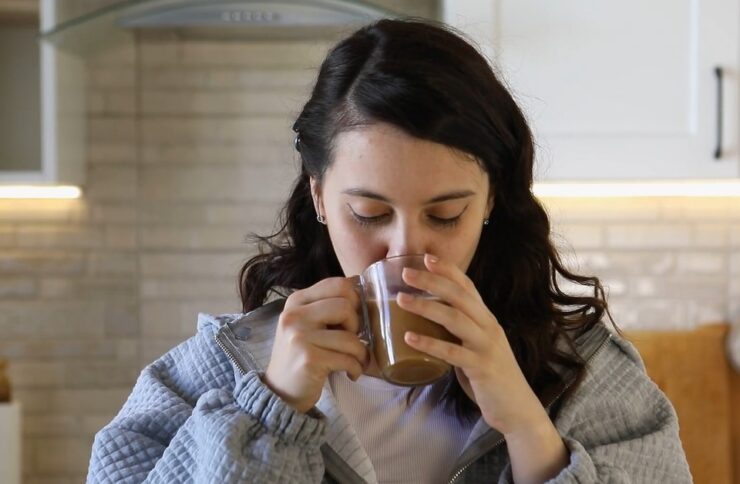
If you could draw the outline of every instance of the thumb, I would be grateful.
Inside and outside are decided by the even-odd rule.
[[[454,367],[454,368],[458,382],[466,394],[471,400],[477,404],[477,402],[469,380],[462,369],[458,367]]]

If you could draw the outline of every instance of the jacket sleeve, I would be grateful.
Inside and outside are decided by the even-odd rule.
[[[144,369],[119,414],[95,436],[87,479],[88,483],[190,482],[205,483],[229,483],[320,482],[325,471],[320,449],[325,437],[325,419],[299,413],[286,404],[263,383],[258,373],[251,371],[235,382],[232,367],[213,339],[214,330],[206,328]]]
[[[647,375],[641,358],[632,345],[615,335],[599,357],[594,359],[582,384],[572,396],[572,401],[564,405],[555,423],[570,454],[569,465],[548,484],[593,483],[601,482],[618,483],[641,483],[654,482],[691,483],[692,479],[680,439],[677,416],[673,407],[665,395]]]

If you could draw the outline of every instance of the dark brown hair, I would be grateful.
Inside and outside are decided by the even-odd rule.
[[[565,269],[550,239],[550,224],[547,214],[532,192],[534,153],[533,135],[519,107],[487,62],[463,36],[444,24],[420,18],[384,19],[363,27],[334,46],[322,63],[310,99],[306,102],[293,127],[298,134],[301,171],[280,216],[280,230],[266,237],[251,234],[261,253],[247,261],[239,273],[239,287],[244,313],[265,303],[271,291],[283,296],[281,289],[294,290],[308,287],[327,277],[345,276],[336,257],[326,227],[317,222],[309,184],[310,175],[320,183],[333,160],[334,142],[339,133],[379,122],[389,123],[415,137],[436,142],[472,155],[489,176],[495,204],[467,272],[487,306],[502,325],[526,379],[543,403],[565,390],[565,381],[553,366],[574,370],[579,382],[584,372],[584,362],[576,353],[556,348],[555,339],[563,338],[572,351],[572,336],[589,329],[609,313],[603,288],[598,279],[574,274]],[[451,373],[441,400],[461,419],[476,417],[478,410]],[[558,278],[592,288],[593,297],[564,294],[558,284]]]

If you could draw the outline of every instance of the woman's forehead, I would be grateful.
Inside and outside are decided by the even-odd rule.
[[[331,176],[341,183],[341,190],[363,188],[370,191],[381,188],[398,190],[428,187],[422,192],[448,192],[466,189],[478,191],[489,184],[487,175],[478,163],[469,155],[441,144],[413,137],[389,125],[374,125],[363,129],[346,132],[338,136],[332,166],[327,172],[327,177]]]
[[[431,205],[447,201],[465,199],[478,195],[474,190],[466,189],[460,189],[445,192],[441,192],[427,199],[423,200],[422,204],[427,205]],[[377,200],[387,203],[396,204],[401,203],[391,196],[363,187],[354,187],[343,190],[341,193],[354,197],[358,197]]]

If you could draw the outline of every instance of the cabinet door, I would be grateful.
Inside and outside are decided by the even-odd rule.
[[[51,43],[43,41],[39,44],[41,48],[41,95],[43,176],[41,181],[46,182],[80,185],[84,182],[86,131],[87,124],[85,88],[85,68],[83,59],[59,49]],[[56,24],[61,4],[53,0],[41,0],[41,31],[49,30]]]
[[[39,61],[40,57],[36,39],[38,33],[38,15],[21,16],[17,11],[5,10],[0,6],[0,175],[4,173],[38,173],[41,169],[40,138]]]
[[[619,2],[596,0],[444,0],[443,20],[462,30],[478,44],[508,85],[529,119],[537,140],[536,177],[542,181],[557,180],[702,179],[739,177],[740,171],[738,152],[738,58],[740,3],[736,0],[623,0]],[[720,124],[722,128],[720,157],[714,158],[718,145]],[[723,72],[721,89],[715,70],[718,66]]]
[[[13,35],[10,28],[0,35],[4,43],[0,48],[0,82],[4,79],[10,80],[0,87],[9,99],[0,98],[0,103],[10,108],[0,118],[0,127],[7,127],[0,137],[0,185],[33,184],[47,185],[56,184],[81,185],[84,181],[86,114],[84,61],[79,57],[62,51],[49,42],[38,40],[39,26],[29,25],[26,29],[18,30],[22,35]],[[64,3],[56,0],[40,0],[38,15],[42,32],[53,27]],[[8,58],[14,62],[3,62],[3,51],[9,51]]]

